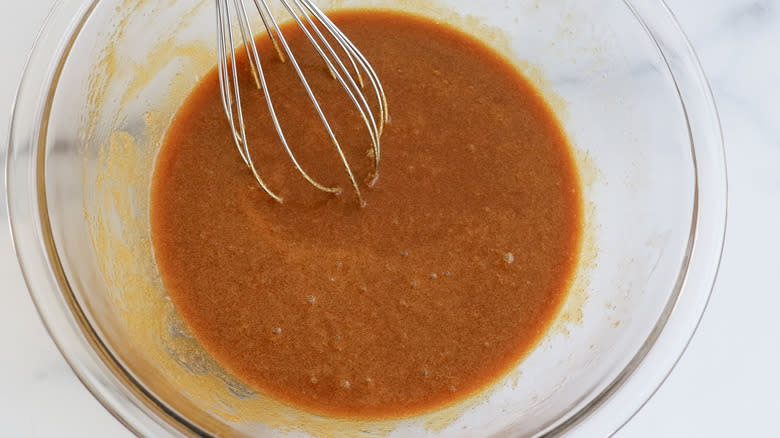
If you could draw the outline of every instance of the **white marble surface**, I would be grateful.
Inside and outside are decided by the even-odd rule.
[[[688,351],[660,391],[632,421],[617,434],[617,438],[780,436],[775,418],[780,412],[780,197],[780,67],[780,0],[667,0],[698,51],[718,103],[725,136],[730,182],[729,228],[721,271],[711,303]],[[0,226],[0,417],[1,437],[130,437],[130,433],[92,398],[68,367],[43,328],[25,288],[11,251],[7,225]],[[53,0],[4,1],[0,9],[0,56],[4,61],[0,76],[0,158],[4,158],[10,104],[28,50]],[[0,195],[0,220],[5,221],[5,194]]]

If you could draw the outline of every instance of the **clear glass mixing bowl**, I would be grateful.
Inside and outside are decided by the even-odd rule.
[[[13,119],[7,167],[9,211],[18,257],[31,293],[47,329],[78,376],[107,409],[135,433],[145,436],[518,436],[608,436],[626,422],[656,390],[684,350],[706,306],[720,258],[726,215],[726,176],[719,122],[708,87],[694,54],[662,0],[589,1],[347,0],[322,2],[326,8],[383,7],[423,13],[476,34],[514,61],[546,94],[558,112],[577,153],[588,205],[586,240],[576,286],[559,319],[541,344],[502,381],[465,403],[415,418],[393,421],[360,422],[317,417],[280,404],[252,391],[213,362],[186,330],[166,296],[155,267],[148,227],[148,190],[154,156],[171,115],[201,75],[215,64],[213,1],[63,0],[56,6],[38,40],[20,86]]]

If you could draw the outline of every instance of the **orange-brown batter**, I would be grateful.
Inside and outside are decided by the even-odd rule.
[[[258,390],[296,406],[325,415],[378,418],[414,415],[464,398],[508,372],[542,337],[564,300],[575,269],[581,235],[581,194],[572,153],[558,120],[535,88],[505,60],[471,37],[431,21],[387,12],[353,11],[331,17],[372,62],[386,90],[392,118],[382,138],[382,159],[377,185],[363,190],[368,206],[359,208],[334,150],[288,64],[279,63],[265,36],[258,38],[265,69],[287,136],[302,165],[318,180],[346,188],[339,197],[316,191],[294,171],[270,123],[262,93],[256,89],[242,57],[242,98],[253,157],[261,175],[286,201],[278,205],[262,191],[236,151],[222,107],[216,70],[204,78],[175,117],[158,158],[153,181],[151,213],[153,243],[162,278],[178,311],[202,344],[223,365]],[[351,105],[324,65],[292,27],[284,30],[359,176],[370,174],[369,138]]]

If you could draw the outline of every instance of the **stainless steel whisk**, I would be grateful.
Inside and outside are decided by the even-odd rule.
[[[373,169],[369,179],[373,182],[377,178],[380,159],[380,139],[384,126],[389,117],[386,97],[378,76],[366,58],[356,47],[320,9],[309,0],[279,0],[282,7],[297,24],[357,109],[368,131],[373,150]],[[239,31],[257,87],[263,91],[271,119],[284,149],[298,172],[313,186],[322,191],[336,193],[342,190],[338,187],[329,187],[314,180],[300,165],[287,141],[279,121],[263,70],[246,6],[247,0],[216,0],[218,60],[218,69],[222,103],[231,128],[234,141],[243,160],[265,192],[277,201],[282,202],[282,198],[269,188],[261,177],[252,159],[248,145],[238,82],[238,72],[234,55],[235,42],[232,15],[236,19]],[[361,205],[363,200],[359,187],[348,160],[331,127],[314,92],[308,82],[283,34],[267,0],[252,0],[279,58],[283,62],[289,60],[317,113],[331,141],[336,148]],[[366,88],[364,76],[368,79],[368,90],[377,101],[376,110],[369,104],[369,97],[363,92]],[[338,54],[331,41],[335,42],[342,53]]]

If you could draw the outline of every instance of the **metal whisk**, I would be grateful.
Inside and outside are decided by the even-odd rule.
[[[297,24],[357,109],[368,131],[373,149],[373,171],[369,176],[371,181],[376,180],[380,159],[380,139],[384,125],[388,120],[388,107],[383,88],[375,71],[365,57],[325,14],[309,0],[278,0],[289,15]],[[313,186],[325,192],[338,193],[342,189],[324,185],[314,180],[297,161],[280,125],[264,74],[244,0],[216,0],[219,81],[223,105],[237,147],[241,157],[265,192],[280,203],[283,199],[269,188],[263,180],[253,162],[248,145],[242,108],[234,49],[233,15],[235,16],[240,34],[257,87],[262,89],[273,124],[286,153],[299,173]],[[252,0],[279,57],[282,62],[289,60],[339,155],[361,205],[363,201],[357,182],[349,163],[315,95],[280,29],[279,23],[272,13],[267,0]],[[377,101],[377,110],[373,109],[364,91],[366,87],[364,75],[369,83],[368,90]],[[335,42],[341,53],[337,55],[337,50],[331,42]],[[234,14],[229,10],[232,2]]]

